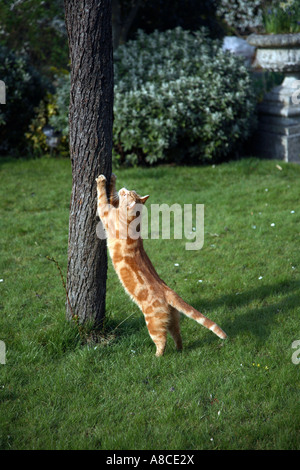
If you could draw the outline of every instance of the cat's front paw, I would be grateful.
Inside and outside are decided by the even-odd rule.
[[[99,178],[96,178],[97,185],[101,184],[102,182],[106,182],[106,177],[102,174],[97,177]]]

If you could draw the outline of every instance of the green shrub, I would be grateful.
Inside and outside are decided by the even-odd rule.
[[[263,9],[265,0],[222,0],[217,2],[216,14],[225,24],[229,34],[238,35],[246,35],[252,32],[261,32],[263,25]]]
[[[192,34],[177,28],[163,33],[155,32],[149,36],[139,30],[137,39],[119,47],[115,56],[114,153],[122,161],[145,161],[152,164],[158,160],[201,161],[224,158],[236,151],[239,144],[249,136],[253,122],[255,103],[249,74],[239,58],[222,50],[219,43],[208,38],[202,30]]]
[[[177,28],[161,33],[157,32],[147,35],[140,30],[137,38],[119,47],[114,57],[115,65],[113,154],[115,162],[130,164],[141,163],[153,164],[158,161],[194,162],[213,160],[221,160],[236,153],[241,143],[249,137],[254,122],[255,108],[255,97],[252,90],[251,79],[247,70],[239,58],[227,52],[222,51],[220,43],[209,39],[203,31],[192,33]],[[69,96],[69,82],[66,76],[57,91],[57,114],[51,117],[50,123],[61,130],[66,136],[68,131],[67,108]]]
[[[70,85],[70,76],[68,73],[64,73],[56,77],[56,83],[57,91],[55,100],[56,104],[56,110],[50,114],[49,119],[49,123],[54,127],[60,130],[63,136],[68,137],[69,129],[69,124],[68,117],[69,107]]]
[[[55,77],[56,93],[57,94],[47,93],[35,109],[35,115],[30,124],[28,130],[25,135],[32,153],[36,156],[40,156],[50,151],[51,155],[60,155],[67,156],[69,152],[68,133],[69,129],[68,118],[68,113],[70,86],[70,76],[67,72]],[[47,143],[46,135],[44,134],[43,129],[46,125],[50,125],[61,132],[60,144],[57,147],[50,149]]]
[[[0,106],[0,154],[11,154],[17,152],[24,152],[26,144],[24,135],[34,114],[34,109],[38,104],[43,96],[48,85],[42,78],[39,73],[28,64],[24,58],[16,55],[11,51],[4,47],[0,47],[0,79],[4,81],[6,88],[6,104]]]

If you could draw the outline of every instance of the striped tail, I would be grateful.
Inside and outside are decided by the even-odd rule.
[[[210,320],[198,311],[185,302],[180,296],[170,289],[166,296],[167,301],[172,307],[181,312],[190,318],[191,318],[210,330],[223,340],[228,336],[226,334],[217,324]]]

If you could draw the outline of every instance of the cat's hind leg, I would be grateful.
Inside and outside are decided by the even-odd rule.
[[[182,350],[182,340],[180,330],[180,312],[176,309],[172,307],[170,307],[170,318],[168,326],[168,330],[174,341],[177,350],[180,351]]]
[[[162,356],[165,350],[167,339],[167,326],[168,322],[167,317],[167,313],[166,313],[160,311],[151,316],[147,315],[146,318],[146,322],[149,333],[151,338],[155,344],[156,348],[156,357]]]

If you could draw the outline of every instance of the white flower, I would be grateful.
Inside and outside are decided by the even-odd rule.
[[[293,210],[291,210],[291,214],[295,213],[295,211]]]
[[[178,267],[179,265],[179,263],[174,263],[174,266]]]
[[[274,227],[275,225],[275,223],[271,223],[271,227]]]
[[[198,280],[199,283],[202,283],[204,281],[202,280]]]
[[[260,281],[263,277],[264,276],[259,276],[258,280],[259,279]]]

